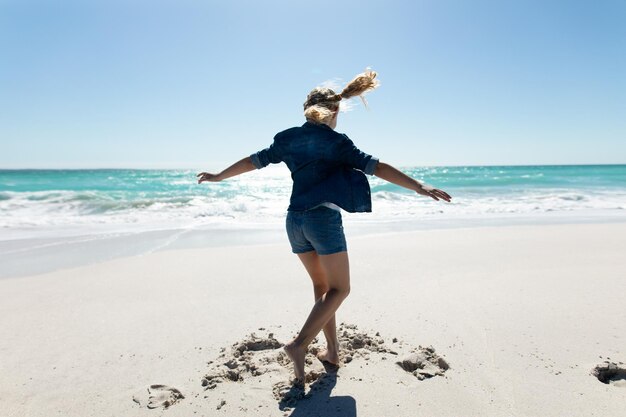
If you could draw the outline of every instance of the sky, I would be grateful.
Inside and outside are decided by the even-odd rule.
[[[626,163],[626,1],[524,0],[303,1],[291,0],[241,1],[132,1],[58,1],[0,0],[0,168],[178,168],[218,170],[269,145],[277,132],[303,123],[302,105],[309,90],[329,80],[341,86],[368,67],[378,72],[381,86],[367,96],[368,108],[356,102],[353,110],[340,114],[337,130],[346,134],[364,151],[396,166],[587,164]]]

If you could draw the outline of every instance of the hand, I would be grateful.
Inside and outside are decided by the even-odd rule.
[[[202,173],[197,174],[198,180],[198,184],[199,184],[203,182],[217,182],[221,181],[221,179],[218,174],[213,174],[205,172],[200,172]]]
[[[450,202],[452,197],[445,192],[428,185],[424,184],[419,184],[422,186],[416,192],[419,194],[430,197],[437,201],[440,199]]]

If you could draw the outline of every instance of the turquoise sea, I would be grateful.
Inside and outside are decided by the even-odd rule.
[[[194,170],[144,170],[122,169],[70,170],[0,170],[0,278],[29,275],[111,259],[162,250],[195,247],[281,243],[287,247],[283,224],[291,186],[289,171],[283,166],[273,166],[219,183],[197,184]],[[454,197],[451,203],[439,202],[413,193],[370,176],[374,213],[345,214],[344,220],[348,236],[423,229],[588,222],[626,222],[626,165],[574,165],[568,166],[478,166],[414,167],[404,169],[409,175],[446,191]]]
[[[288,203],[291,184],[289,173],[284,167],[271,167],[219,183],[197,184],[194,170],[144,170],[122,169],[68,170],[0,170],[0,230],[6,237],[15,238],[24,233],[31,236],[51,230],[57,233],[86,233],[115,230],[150,230],[207,226],[240,227],[281,223]],[[370,176],[374,213],[350,215],[356,222],[380,222],[420,220],[510,218],[540,216],[546,213],[557,213],[571,217],[622,216],[626,213],[626,165],[568,165],[564,166],[477,166],[415,167],[403,169],[407,174],[446,191],[454,197],[452,203],[436,202]]]

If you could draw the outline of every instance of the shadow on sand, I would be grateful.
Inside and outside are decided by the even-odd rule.
[[[308,394],[297,400],[296,404],[288,404],[283,400],[279,402],[279,408],[284,411],[288,409],[293,409],[289,417],[356,417],[356,402],[354,398],[350,396],[339,396],[331,397],[330,395],[337,382],[337,368],[333,367],[329,367],[325,365],[326,371],[320,378],[310,385]],[[295,386],[291,388],[297,396],[296,391],[298,390],[303,391],[301,387]]]

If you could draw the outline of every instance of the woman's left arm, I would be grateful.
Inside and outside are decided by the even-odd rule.
[[[379,161],[373,175],[392,183],[414,191],[419,194],[430,197],[438,201],[440,199],[450,202],[451,196],[443,191],[421,183],[405,174],[394,167],[388,164]]]
[[[213,174],[204,172],[197,174],[199,184],[203,182],[218,182],[228,178],[236,176],[256,169],[252,162],[251,157],[247,156],[249,157],[244,158],[230,166],[221,172],[217,174]]]

